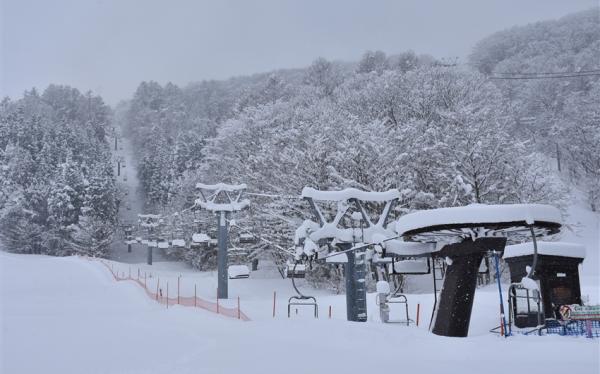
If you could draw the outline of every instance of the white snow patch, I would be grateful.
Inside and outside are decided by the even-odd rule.
[[[403,235],[407,232],[414,230],[433,226],[455,224],[482,224],[518,222],[525,222],[529,224],[536,222],[562,223],[560,210],[552,206],[540,204],[514,204],[498,205],[472,204],[467,206],[433,209],[413,212],[400,217],[396,223],[396,230],[399,235]]]
[[[585,258],[586,251],[584,246],[576,243],[556,242],[551,242],[537,241],[537,250],[540,255],[560,256],[564,257]],[[504,252],[503,259],[522,256],[533,255],[534,251],[533,242],[527,242],[519,244],[506,246]]]
[[[346,201],[350,199],[356,199],[364,201],[379,202],[384,202],[400,198],[400,192],[396,189],[380,192],[363,191],[353,188],[349,188],[338,191],[321,191],[310,187],[306,187],[302,189],[301,197],[306,198],[310,198],[321,201]]]

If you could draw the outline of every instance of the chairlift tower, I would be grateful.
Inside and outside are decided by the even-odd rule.
[[[138,214],[139,225],[147,229],[147,264],[152,266],[153,258],[153,250],[152,248],[157,246],[158,241],[156,236],[155,229],[161,224],[162,220],[161,215],[151,214]]]
[[[244,184],[236,185],[232,185],[221,183],[211,185],[207,184],[199,183],[195,186],[198,191],[199,197],[195,202],[195,207],[216,213],[217,218],[218,234],[218,250],[217,254],[218,272],[218,285],[217,294],[220,299],[228,299],[228,272],[227,259],[228,231],[228,223],[231,213],[243,210],[249,205],[248,199],[242,199],[243,193],[247,186]]]
[[[383,192],[368,192],[351,188],[340,191],[320,191],[307,187],[302,190],[302,197],[307,200],[318,222],[306,221],[303,225],[307,230],[300,228],[297,232],[297,236],[303,239],[304,248],[314,247],[320,244],[325,240],[329,244],[334,243],[345,259],[344,264],[346,291],[347,321],[367,322],[366,286],[367,266],[365,246],[358,247],[361,249],[351,250],[357,243],[357,238],[354,223],[351,228],[342,227],[342,220],[349,212],[349,207],[354,206],[355,212],[350,215],[353,221],[360,220],[360,243],[372,243],[374,235],[392,237],[396,234],[392,230],[387,228],[388,220],[391,210],[400,198],[399,190],[391,190]],[[337,211],[332,221],[328,222],[316,201],[337,203]],[[365,204],[374,203],[384,204],[377,220],[373,221],[367,212]]]

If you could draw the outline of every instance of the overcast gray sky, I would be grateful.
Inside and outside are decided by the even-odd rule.
[[[130,96],[142,80],[169,81],[182,85],[192,81],[224,78],[276,69],[306,66],[318,56],[336,60],[357,60],[367,50],[382,50],[389,54],[411,49],[418,53],[427,53],[437,57],[458,58],[463,61],[476,41],[493,32],[515,25],[556,18],[575,11],[586,9],[598,4],[598,0],[369,0],[300,0],[296,1],[272,0],[205,1],[163,0],[1,0],[0,96],[20,96],[24,90],[35,87],[42,89],[50,83],[68,84],[85,91],[89,89],[101,95],[111,104]]]

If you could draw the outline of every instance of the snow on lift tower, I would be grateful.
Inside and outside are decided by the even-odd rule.
[[[377,235],[392,239],[396,235],[387,223],[391,210],[400,197],[399,191],[395,189],[382,192],[371,192],[350,188],[338,191],[321,191],[306,186],[302,191],[302,198],[307,200],[318,222],[307,220],[296,230],[295,243],[297,247],[297,258],[301,255],[323,257],[319,246],[325,242],[335,252],[344,252],[334,257],[342,255],[345,270],[347,317],[348,321],[358,321],[363,322],[367,320],[366,292],[365,278],[366,274],[365,250],[368,245],[358,246],[356,250],[351,249],[358,243],[373,243],[373,237]],[[328,222],[316,202],[330,202],[337,203],[337,211],[332,221]],[[343,218],[348,214],[353,205],[355,212],[351,216],[355,221],[360,213],[360,230],[353,227],[341,227]],[[365,202],[384,204],[377,220],[372,220],[365,207]]]
[[[228,299],[228,270],[227,261],[228,225],[229,217],[231,213],[243,210],[249,205],[248,199],[242,199],[243,193],[247,187],[245,184],[233,185],[223,183],[211,184],[198,183],[196,187],[199,196],[195,201],[195,208],[202,209],[213,212],[217,215],[218,233],[218,288],[217,292],[220,299]]]
[[[434,307],[431,329],[434,334],[455,337],[467,337],[477,281],[478,270],[485,253],[491,250],[496,261],[503,251],[507,242],[518,243],[532,238],[535,248],[531,270],[523,282],[534,276],[537,260],[536,237],[557,234],[561,229],[561,212],[556,208],[548,205],[534,204],[518,204],[496,205],[472,204],[467,206],[435,209],[418,211],[401,216],[396,223],[396,232],[407,241],[426,243],[437,243],[437,249],[431,256],[446,258],[447,267],[439,299]],[[501,311],[501,320],[505,320],[500,282],[499,288]]]
[[[147,236],[146,240],[147,248],[147,264],[152,265],[153,248],[158,246],[155,232],[159,226],[164,222],[160,215],[152,214],[138,214],[139,226],[147,230]]]

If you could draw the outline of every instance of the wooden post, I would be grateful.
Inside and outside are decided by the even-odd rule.
[[[198,306],[197,305],[197,295],[196,284],[194,284],[194,307]]]
[[[158,302],[159,298],[159,289],[160,279],[159,277],[157,281],[156,295],[156,299]]]
[[[137,272],[137,278],[139,281],[140,277],[140,270],[138,267]]]
[[[237,318],[240,319],[241,319],[240,304],[240,298],[238,295],[237,300]]]
[[[417,328],[419,326],[420,310],[420,304],[417,304],[416,322],[416,324]]]
[[[274,291],[273,296],[273,301],[272,314],[273,318],[275,318],[276,312],[276,291]]]
[[[177,296],[177,303],[179,306],[180,302],[180,275],[178,278]]]
[[[332,316],[332,307],[330,304],[328,310],[328,316],[330,320]]]

